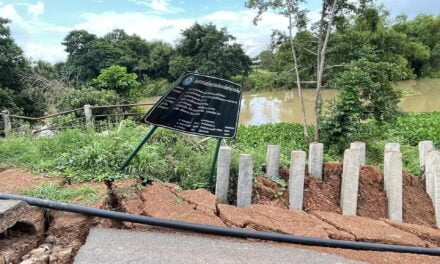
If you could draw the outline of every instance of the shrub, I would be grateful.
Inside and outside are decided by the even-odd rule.
[[[14,95],[12,90],[5,88],[0,88],[0,104],[1,108],[0,111],[7,110],[8,110],[12,113],[16,113],[20,111],[19,106],[18,108],[14,101]]]
[[[238,83],[242,85],[244,91],[252,91],[256,92],[260,91],[275,90],[291,89],[296,87],[294,81],[295,75],[291,72],[272,72],[257,70],[247,76],[239,75],[232,77],[231,80]]]
[[[154,79],[149,79],[144,82],[142,89],[142,92],[144,96],[161,96],[165,94],[169,89],[171,85],[166,79],[160,79],[152,80]]]
[[[343,145],[350,141],[357,140],[354,136],[358,133],[361,123],[371,120],[375,120],[379,122],[388,121],[394,121],[397,117],[399,113],[398,106],[400,95],[399,91],[393,88],[392,81],[398,80],[402,77],[402,73],[397,70],[394,64],[382,62],[373,62],[362,59],[353,63],[350,69],[340,74],[335,80],[335,87],[339,87],[341,90],[336,99],[324,114],[320,123],[323,143]]]
[[[63,111],[69,110],[77,108],[82,108],[85,104],[94,105],[102,105],[117,104],[121,102],[120,98],[114,91],[108,90],[97,90],[90,87],[86,88],[84,87],[79,90],[72,90],[65,95],[60,101],[57,105],[58,110]],[[113,112],[113,109],[97,109],[93,111],[93,114],[104,114]],[[79,114],[75,114],[76,117],[83,116],[82,112]]]
[[[113,65],[106,69],[102,70],[100,74],[97,78],[93,79],[93,85],[99,89],[112,90],[114,91],[129,102],[136,101],[140,97],[140,93],[139,88],[141,84],[137,80],[137,75],[134,73],[127,73],[126,67],[119,66],[117,65]]]

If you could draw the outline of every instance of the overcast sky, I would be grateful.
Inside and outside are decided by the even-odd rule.
[[[244,8],[245,0],[115,0],[0,0],[0,17],[12,19],[11,29],[12,35],[20,47],[22,47],[26,55],[34,60],[42,59],[53,63],[65,60],[66,55],[61,44],[62,40],[71,29],[84,29],[100,36],[116,28],[120,28],[131,34],[135,33],[147,40],[163,40],[173,44],[179,36],[181,30],[187,28],[196,21],[203,23],[211,22],[222,27],[227,27],[229,32],[237,37],[237,42],[241,43],[248,55],[255,56],[268,45],[272,29],[286,30],[286,21],[284,17],[271,13],[266,14],[257,27],[251,23],[256,11]],[[421,13],[440,14],[440,0],[376,0],[388,9],[393,17],[403,13],[411,17]],[[319,17],[320,0],[309,0],[307,4],[312,19]]]

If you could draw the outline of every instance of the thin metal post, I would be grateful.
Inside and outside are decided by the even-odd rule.
[[[221,144],[222,139],[220,138],[218,138],[218,139],[214,155],[213,159],[210,173],[209,178],[209,187],[211,188],[214,184],[214,175],[217,161],[218,157],[218,155]]]
[[[150,138],[157,128],[157,127],[158,126],[154,125],[153,126],[149,131],[145,137],[143,139],[136,147],[131,153],[127,159],[123,162],[119,169],[119,171],[121,171],[125,169],[129,164],[134,157],[139,151],[142,147],[148,140]]]

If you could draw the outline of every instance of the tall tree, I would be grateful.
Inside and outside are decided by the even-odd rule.
[[[292,18],[300,29],[305,27],[307,11],[299,8],[300,4],[306,0],[249,0],[246,7],[258,9],[256,20],[260,18],[262,14],[270,9],[278,10],[281,14],[289,17],[289,40],[292,51],[293,59],[297,61],[295,48],[304,50],[316,56],[316,90],[314,102],[314,116],[315,130],[314,141],[319,142],[319,121],[321,101],[321,93],[323,88],[324,74],[326,69],[335,67],[335,65],[330,66],[326,65],[326,56],[332,30],[335,25],[341,27],[345,26],[346,17],[352,13],[358,13],[364,10],[370,0],[358,0],[357,3],[346,0],[322,0],[321,16],[319,20],[312,25],[314,41],[316,44],[317,51],[315,52],[295,42],[295,37],[291,34],[292,28]],[[294,63],[297,79],[298,87],[300,90],[300,72],[298,63]]]
[[[18,92],[22,90],[22,87],[20,81],[20,73],[24,71],[28,71],[29,67],[28,63],[23,55],[23,51],[17,45],[12,38],[9,26],[10,20],[6,19],[0,17],[0,87],[7,88],[13,90],[14,92]]]
[[[182,67],[178,63],[183,63],[187,66],[186,70],[197,71],[204,74],[213,75],[223,78],[229,78],[234,75],[242,74],[247,75],[250,70],[251,60],[244,52],[241,45],[233,42],[235,38],[227,32],[225,28],[217,29],[215,25],[211,24],[201,25],[197,23],[182,32],[182,37],[179,41],[176,48],[177,55],[170,63],[173,67],[173,72]]]
[[[256,0],[251,0],[246,3],[247,8],[253,8],[258,10],[258,14],[254,19],[255,24],[260,20],[262,15],[270,8],[276,10],[288,18],[288,23],[287,27],[289,33],[288,38],[290,46],[290,50],[292,55],[297,87],[300,100],[301,104],[302,118],[303,122],[303,129],[304,137],[307,142],[310,142],[310,138],[308,132],[308,127],[307,118],[306,118],[304,101],[302,93],[300,73],[299,72],[299,68],[296,49],[293,36],[293,29],[304,29],[306,22],[306,10],[300,8],[300,4],[304,0],[270,0],[266,1]]]
[[[408,20],[407,17],[403,16],[398,17],[397,21],[392,28],[398,32],[406,34],[407,38],[406,42],[407,46],[405,53],[410,65],[414,72],[419,77],[440,77],[440,15],[435,16],[433,15],[420,15],[412,20]]]
[[[93,44],[97,38],[95,34],[91,34],[84,30],[74,30],[69,33],[64,39],[65,40],[61,43],[65,46],[65,50],[68,54],[68,59],[64,66],[64,71],[68,77],[69,81],[75,86],[79,86],[96,75],[97,74],[96,70],[91,67],[92,61],[89,53],[91,49]]]
[[[21,49],[15,42],[11,36],[10,29],[8,25],[10,21],[0,17],[0,110],[7,109],[11,111],[23,113],[29,115],[41,115],[46,109],[47,105],[44,98],[31,93],[23,79],[31,70],[30,64],[25,58]]]
[[[62,67],[56,66],[65,76],[67,74],[72,84],[77,87],[86,84],[90,84],[93,78],[96,78],[102,70],[114,65],[119,65],[127,68],[128,73],[136,73],[140,80],[145,80],[149,78],[168,78],[169,62],[175,51],[172,46],[161,41],[148,42],[136,35],[129,35],[121,29],[116,29],[100,38],[83,30],[78,30],[70,32],[66,37],[63,44],[68,55],[67,62]]]

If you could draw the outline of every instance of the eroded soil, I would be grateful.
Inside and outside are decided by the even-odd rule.
[[[324,165],[323,181],[307,175],[305,180],[304,193],[304,202],[303,209],[308,212],[311,211],[320,211],[337,213],[341,213],[339,202],[340,200],[340,189],[342,173],[342,163],[328,163]],[[375,167],[367,165],[361,168],[359,186],[357,215],[375,219],[387,218],[388,213],[386,193],[383,188],[383,173]],[[423,182],[411,174],[403,172],[403,222],[408,223],[435,227],[435,214],[432,202],[428,195],[426,194]],[[255,195],[257,203],[284,208],[288,209],[288,190],[282,188],[277,184],[263,177],[259,177],[255,186]],[[288,169],[281,169],[281,176],[286,182],[287,187],[288,175]]]
[[[386,207],[382,209],[382,204],[386,204],[386,198],[381,187],[382,175],[374,167],[366,166],[362,169],[361,177],[358,214],[363,216],[346,217],[339,214],[339,189],[342,166],[336,163],[325,165],[323,182],[308,176],[306,183],[304,212],[287,211],[287,191],[276,183],[264,178],[258,178],[255,188],[253,205],[243,209],[230,205],[218,204],[216,197],[208,191],[202,189],[190,191],[181,190],[177,185],[157,182],[144,186],[135,179],[114,182],[110,184],[93,184],[94,189],[107,193],[92,206],[142,215],[188,222],[275,232],[304,236],[429,247],[440,246],[440,230],[429,227],[433,222],[420,219],[431,216],[428,209],[417,210],[418,216],[411,214],[404,221],[410,223],[399,223],[382,219],[386,214]],[[0,253],[5,263],[72,263],[75,255],[87,237],[90,228],[95,225],[120,228],[157,230],[158,228],[139,225],[131,223],[123,223],[70,213],[51,211],[45,213],[36,208],[35,215],[43,223],[40,231],[18,226],[8,234],[4,234],[0,242]],[[422,255],[350,250],[290,245],[296,247],[303,247],[374,263],[440,263],[440,258]],[[411,206],[414,199],[420,199],[424,194],[423,185],[411,178],[406,178],[404,190],[408,195],[413,195],[417,198],[407,198],[406,205]],[[25,172],[17,178],[24,179],[26,188],[39,184],[39,180],[32,179],[32,174]],[[68,185],[55,179],[60,184],[64,184],[64,188],[78,188],[78,185]],[[1,189],[5,186],[0,185],[0,191],[5,192],[12,189]],[[14,176],[21,173],[13,170]],[[14,192],[20,192],[20,188],[15,188]],[[422,199],[422,205],[427,202]]]
[[[2,234],[0,234],[0,263],[23,263],[27,264],[58,263],[62,264],[67,263],[72,263],[75,255],[86,239],[90,228],[94,225],[99,225],[111,227],[112,223],[107,220],[103,220],[78,214],[63,212],[52,210],[44,210],[31,206],[24,220]],[[69,185],[64,181],[59,178],[53,177],[46,177],[39,175],[35,175],[25,170],[17,169],[7,169],[0,173],[0,192],[20,194],[25,190],[35,187],[42,184],[58,184],[64,188],[80,188],[85,184],[75,185]],[[108,208],[107,197],[107,187],[101,183],[88,183],[97,193],[100,199],[88,205],[100,208]]]

